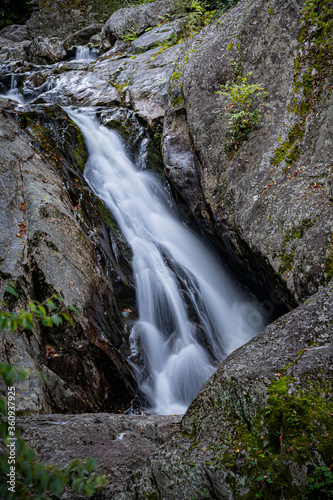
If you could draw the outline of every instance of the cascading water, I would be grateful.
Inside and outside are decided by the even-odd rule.
[[[76,49],[76,54],[75,61],[80,62],[89,62],[94,61],[97,59],[98,55],[98,51],[96,51],[89,49],[89,47],[82,46],[78,46]]]
[[[84,134],[88,152],[88,158],[84,172],[85,178],[97,195],[101,197],[114,215],[132,249],[139,319],[132,330],[130,338],[132,354],[131,358],[141,390],[148,396],[154,412],[161,414],[183,413],[202,385],[214,371],[217,363],[256,334],[265,324],[253,298],[234,286],[214,255],[197,236],[182,223],[172,205],[171,199],[152,174],[137,170],[128,158],[116,133],[99,124],[93,117],[79,111],[66,110]]]
[[[21,104],[23,104],[24,100],[23,96],[19,93],[18,84],[18,77],[15,75],[11,75],[11,81],[10,90],[5,93],[6,97],[8,97],[13,100]]]

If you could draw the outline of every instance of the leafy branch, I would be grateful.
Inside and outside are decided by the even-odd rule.
[[[43,465],[37,462],[34,451],[26,446],[25,440],[21,438],[17,430],[15,438],[7,420],[3,419],[0,422],[0,439],[6,447],[11,443],[15,443],[15,458],[14,462],[11,454],[5,453],[0,454],[0,498],[5,499],[19,498],[23,499],[30,498],[32,494],[34,499],[50,499],[50,495],[58,497],[66,490],[84,494],[88,497],[92,496],[107,483],[105,476],[96,476],[97,465],[94,459],[88,458],[83,462],[75,460],[64,468],[51,465]],[[64,301],[57,294],[43,302],[34,301],[29,304],[29,310],[21,310],[18,314],[7,310],[0,312],[0,333],[7,330],[14,332],[19,326],[25,329],[32,330],[34,326],[34,320],[47,327],[60,326],[65,320],[73,326],[73,320],[66,312],[58,312],[58,304]],[[9,388],[15,380],[25,380],[27,373],[16,367],[0,363],[0,377]],[[12,412],[11,407],[7,407],[5,399],[0,397],[0,416],[9,417]],[[16,288],[12,284],[5,290],[18,299]],[[7,481],[14,466],[13,487]],[[69,306],[68,310],[78,313],[74,306]],[[6,303],[2,302],[2,306],[7,307]]]
[[[65,312],[57,312],[59,303],[63,303],[63,298],[55,293],[53,297],[46,300],[42,303],[35,301],[30,302],[27,310],[22,309],[21,311],[17,313],[9,311],[0,311],[0,331],[7,330],[13,333],[19,326],[28,330],[32,330],[34,326],[34,319],[40,322],[45,327],[61,326],[64,320],[68,322],[72,327],[73,321],[69,314]],[[12,283],[11,285],[7,286],[6,291],[18,299],[19,298],[15,288]],[[69,306],[68,310],[78,314],[78,310],[73,306]],[[7,304],[2,301],[1,304],[6,308],[8,308]]]
[[[218,94],[228,97],[229,101],[227,108],[230,119],[227,134],[228,138],[226,143],[225,150],[228,154],[230,159],[236,152],[243,141],[247,140],[248,135],[259,122],[260,118],[260,110],[254,107],[254,102],[265,98],[267,94],[264,89],[263,84],[255,84],[251,85],[247,82],[252,73],[250,71],[245,77],[239,75],[235,82],[228,82],[219,88]],[[259,105],[266,106],[261,101]]]

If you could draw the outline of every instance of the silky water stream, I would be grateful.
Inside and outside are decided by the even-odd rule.
[[[68,113],[82,131],[88,151],[88,158],[84,172],[86,180],[97,195],[102,198],[116,219],[132,250],[133,256],[133,270],[136,286],[136,298],[139,317],[130,335],[131,353],[130,361],[134,368],[139,385],[148,398],[154,412],[160,414],[178,414],[183,413],[202,385],[216,369],[217,364],[231,352],[252,338],[265,324],[255,299],[233,283],[214,254],[199,237],[181,221],[171,199],[152,173],[137,170],[127,156],[117,133],[99,124],[93,115],[83,111],[66,109]]]

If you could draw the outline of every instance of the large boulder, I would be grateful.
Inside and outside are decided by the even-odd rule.
[[[332,397],[333,357],[332,327],[333,319],[333,283],[318,293],[301,306],[269,326],[254,339],[230,355],[201,390],[183,417],[180,430],[150,458],[146,466],[136,473],[135,478],[127,484],[126,491],[116,496],[117,500],[127,500],[149,497],[154,492],[156,498],[167,500],[208,497],[221,500],[262,498],[321,498],[321,490],[329,487],[331,476],[325,484],[325,472],[330,471],[333,445],[333,427],[332,423],[333,401]],[[315,486],[312,490],[309,479],[314,479]]]
[[[153,27],[161,23],[162,20],[166,20],[168,16],[176,12],[176,0],[158,0],[153,2],[127,8],[117,10],[108,20],[104,26],[102,32],[102,36],[103,40],[108,40],[112,45],[118,39],[123,39],[126,34],[133,32],[135,32],[137,36],[141,35],[149,27]]]
[[[57,36],[63,39],[77,32],[94,24],[104,24],[113,12],[118,8],[127,6],[131,3],[130,0],[69,0],[65,3],[60,0],[55,0],[51,2],[43,0],[38,0],[39,7],[39,11],[34,11],[27,23],[27,30],[31,39],[37,36],[48,37],[52,37]]]
[[[103,203],[91,193],[81,174],[86,158],[84,142],[78,129],[60,108],[29,108],[15,114],[30,137],[30,142],[14,120],[9,99],[2,99],[1,104],[0,126],[1,156],[0,167],[3,186],[1,193],[0,297],[14,310],[28,307],[31,299],[42,301],[56,293],[64,298],[63,307],[74,305],[80,312],[79,317],[73,317],[74,324],[65,323],[60,327],[50,329],[36,325],[32,333],[1,334],[0,358],[2,362],[15,363],[28,371],[27,380],[17,386],[20,396],[17,406],[17,413],[40,412],[48,409],[73,412],[114,410],[127,408],[135,395],[136,388],[131,369],[119,351],[127,350],[122,332],[124,328],[120,308],[113,286],[122,294],[122,304],[133,303],[133,288],[128,251],[118,248],[118,243],[110,241],[110,226],[115,231],[115,224]],[[9,282],[16,283],[19,299],[14,299],[5,290]],[[127,255],[123,269],[119,264],[125,251]],[[40,378],[39,372],[44,373],[45,379]]]
[[[181,32],[182,28],[181,25],[181,21],[177,20],[171,22],[165,23],[160,26],[158,26],[143,34],[136,39],[132,41],[131,45],[134,53],[139,53],[144,52],[148,50],[157,46],[162,46],[172,39],[177,40],[178,36]]]
[[[26,25],[9,25],[0,31],[0,38],[5,38],[10,40],[14,42],[21,42],[26,40],[30,38],[29,37]]]
[[[57,37],[45,38],[38,36],[31,41],[25,48],[27,59],[29,61],[36,64],[49,64],[57,62],[62,60],[66,57],[67,53],[65,47],[64,42]]]
[[[218,237],[223,244],[227,254],[233,254],[264,281],[268,288],[284,288],[286,302],[291,306],[298,304],[325,285],[332,278],[332,231],[333,217],[331,180],[333,143],[331,122],[333,109],[332,92],[332,54],[328,40],[332,33],[324,35],[316,26],[322,22],[331,27],[332,10],[325,11],[312,19],[306,1],[303,8],[295,1],[278,1],[245,0],[239,3],[219,20],[192,38],[186,54],[177,64],[170,83],[170,93],[175,109],[185,109],[194,151],[200,163],[198,180]],[[230,103],[227,96],[221,96],[217,92],[226,82],[235,79],[240,72],[244,76],[252,72],[248,79],[248,84],[263,84],[267,94],[259,123],[237,150],[228,148]],[[191,207],[197,207],[193,196],[188,192],[184,194]],[[184,176],[194,171],[184,166]],[[178,190],[184,182],[180,172]],[[166,145],[170,138],[166,130],[165,139]],[[175,176],[171,179],[177,189]]]
[[[102,24],[93,24],[72,34],[65,38],[64,42],[66,47],[70,47],[74,45],[87,45],[90,40],[93,36],[100,33],[104,25]]]

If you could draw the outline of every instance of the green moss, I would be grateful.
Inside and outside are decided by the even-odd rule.
[[[109,209],[107,208],[102,200],[98,198],[96,198],[95,203],[96,208],[102,219],[106,225],[110,228],[112,233],[114,234],[115,233],[117,228],[115,220],[112,215]]]
[[[272,381],[268,389],[268,396],[266,406],[260,409],[249,424],[237,426],[237,434],[227,450],[220,459],[223,466],[229,470],[226,481],[236,497],[244,499],[261,498],[273,499],[288,498],[307,498],[312,482],[304,478],[303,484],[296,486],[291,471],[295,468],[300,471],[305,470],[308,478],[313,477],[316,473],[316,467],[325,463],[326,467],[330,466],[333,449],[333,422],[331,416],[333,412],[332,385],[330,381],[323,379],[315,385],[310,379],[302,381],[302,388],[293,388],[297,382],[284,376]],[[246,495],[240,495],[237,491],[239,481],[235,481],[235,476],[245,476],[250,490]]]
[[[282,241],[281,249],[279,254],[282,264],[280,268],[279,273],[281,275],[292,270],[295,250],[296,244],[296,240],[301,239],[307,230],[313,226],[314,222],[311,218],[304,218],[301,223],[289,230],[285,232]]]
[[[278,166],[284,159],[288,166],[289,166],[298,159],[300,152],[298,144],[294,144],[300,142],[304,135],[304,127],[297,123],[291,129],[288,134],[287,140],[283,141],[281,145],[275,149],[275,156],[270,160],[272,165]]]

